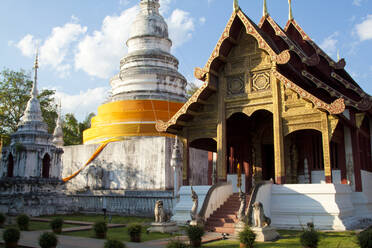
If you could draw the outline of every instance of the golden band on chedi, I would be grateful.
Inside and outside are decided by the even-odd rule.
[[[163,133],[159,133],[155,128],[155,124],[157,120],[161,120],[166,121],[176,113],[183,104],[178,102],[170,102],[162,100],[124,100],[101,105],[98,109],[98,114],[91,121],[92,126],[83,132],[83,138],[84,144],[101,142],[108,139],[115,137],[142,136],[169,136],[169,134]]]

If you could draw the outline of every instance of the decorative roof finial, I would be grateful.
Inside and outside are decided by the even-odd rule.
[[[337,53],[337,61],[339,62],[341,59],[340,55],[340,51],[338,48]]]
[[[36,98],[38,94],[37,85],[37,71],[39,67],[38,62],[38,48],[37,46],[36,53],[34,67],[35,72],[34,76],[34,80],[33,87],[31,93],[31,97],[32,97]]]
[[[293,16],[292,9],[291,0],[288,0],[289,6],[289,20],[293,20],[294,19]]]
[[[263,7],[263,17],[269,16],[268,15],[267,2],[268,1],[264,0]]]
[[[238,2],[238,0],[234,0],[233,4],[233,8],[236,13],[240,8]]]

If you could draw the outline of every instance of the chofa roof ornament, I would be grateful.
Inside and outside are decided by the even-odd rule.
[[[233,3],[233,8],[236,13],[240,8],[238,2],[238,0],[234,0]]]

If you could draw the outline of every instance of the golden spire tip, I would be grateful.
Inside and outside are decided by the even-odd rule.
[[[233,3],[233,8],[236,13],[240,8],[238,2],[238,0],[234,0]]]
[[[264,17],[268,16],[267,2],[268,1],[264,0],[263,9],[263,15]]]
[[[291,1],[292,0],[288,0],[289,6],[289,20],[293,20],[292,6]]]

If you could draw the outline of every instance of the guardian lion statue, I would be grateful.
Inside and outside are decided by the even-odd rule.
[[[260,202],[256,202],[252,205],[253,209],[254,227],[264,228],[270,226],[271,222],[271,219],[264,214],[263,204]]]
[[[155,220],[156,223],[163,223],[168,221],[168,216],[165,212],[163,206],[163,201],[159,200],[157,201],[156,201],[154,210]]]

